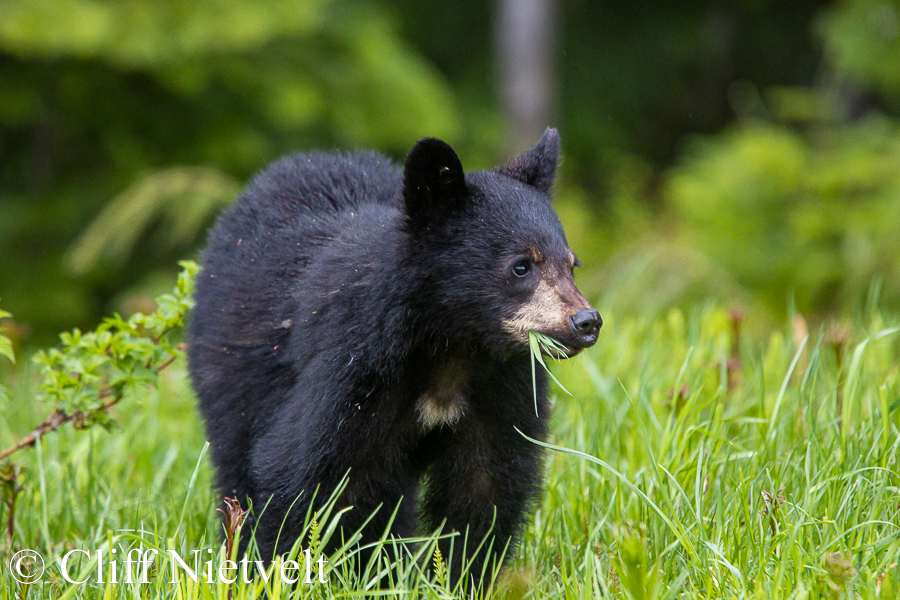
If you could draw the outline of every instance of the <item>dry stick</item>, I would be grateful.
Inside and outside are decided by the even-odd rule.
[[[7,528],[7,537],[8,543],[11,548],[15,532],[15,503],[17,495],[15,488],[13,494],[7,501],[6,503],[8,511],[8,516],[6,530]]]
[[[0,460],[4,459],[15,452],[23,448],[33,446],[38,438],[58,428],[68,422],[74,420],[81,420],[87,413],[79,411],[69,414],[62,410],[56,410],[41,424],[31,433],[0,453]],[[116,395],[104,403],[95,412],[104,412],[116,404],[122,399],[121,395]],[[154,369],[158,373],[167,367],[176,359],[178,355],[172,355]],[[113,394],[113,388],[105,387],[98,391],[98,399],[107,398]]]
[[[16,485],[20,473],[16,466],[10,464],[0,471],[0,484],[4,488],[0,494],[2,500],[8,511],[8,515],[6,527],[7,533],[7,544],[11,549],[14,536],[15,516],[15,508],[16,498],[23,489]]]
[[[743,312],[737,308],[732,308],[729,313],[731,329],[731,346],[730,353],[726,361],[726,385],[729,392],[733,391],[737,386],[737,380],[741,367],[741,360],[740,356],[741,340],[742,323],[744,316]]]

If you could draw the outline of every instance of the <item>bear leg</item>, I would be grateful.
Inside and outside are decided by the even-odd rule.
[[[436,457],[428,472],[427,484],[422,493],[423,522],[433,532],[444,523],[444,531],[457,531],[460,535],[440,543],[441,552],[450,565],[451,582],[455,585],[461,576],[472,578],[477,586],[489,580],[513,552],[516,539],[526,519],[530,505],[537,498],[542,475],[543,452],[540,447],[523,438],[510,423],[498,432],[496,424],[487,426],[482,423],[461,422],[456,430],[443,429],[435,443]],[[544,429],[540,426],[523,428],[531,436],[542,438]]]

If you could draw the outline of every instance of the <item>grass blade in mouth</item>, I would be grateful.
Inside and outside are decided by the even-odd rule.
[[[536,374],[535,359],[539,362],[550,377],[564,392],[570,396],[572,395],[551,372],[543,360],[542,354],[545,353],[556,358],[567,355],[567,348],[558,341],[535,330],[529,331],[529,342],[532,358],[531,364],[532,368],[535,413],[538,417]]]

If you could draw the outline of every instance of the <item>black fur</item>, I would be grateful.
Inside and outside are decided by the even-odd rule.
[[[403,499],[391,532],[401,537],[435,530],[445,521],[448,529],[468,533],[470,551],[491,531],[496,553],[514,540],[538,494],[542,475],[542,451],[514,430],[544,440],[549,413],[544,376],[538,374],[538,417],[535,413],[528,346],[500,326],[528,299],[533,288],[517,286],[509,274],[508,261],[534,247],[556,262],[569,253],[566,238],[548,199],[559,148],[556,130],[549,130],[539,144],[497,172],[464,173],[455,152],[441,140],[423,139],[409,152],[404,171],[376,153],[299,154],[278,161],[258,176],[212,230],[195,296],[197,302],[190,326],[190,368],[205,422],[221,492],[267,509],[258,523],[257,541],[265,559],[289,549],[298,534],[314,491],[325,499],[349,469],[349,483],[339,505],[353,507],[340,521],[352,532],[380,506],[364,535],[368,541],[382,533],[393,510]],[[464,412],[456,422],[424,427],[419,407],[424,395],[437,398],[455,383],[463,395]],[[455,542],[453,578],[458,578],[462,543]],[[484,552],[473,563],[476,575],[486,559]]]
[[[555,176],[560,149],[560,141],[557,131],[549,128],[542,138],[530,152],[524,153],[513,159],[499,169],[500,173],[510,176],[535,187],[547,194],[550,193]]]

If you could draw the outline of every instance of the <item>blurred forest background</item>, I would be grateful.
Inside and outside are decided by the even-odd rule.
[[[602,310],[656,311],[710,297],[741,306],[768,321],[779,321],[795,306],[814,323],[872,301],[900,309],[900,2],[879,0],[765,0],[685,1],[517,0],[430,2],[414,0],[0,0],[0,306],[15,315],[6,325],[21,348],[55,342],[58,330],[93,326],[103,314],[148,309],[149,298],[171,287],[179,258],[195,257],[217,212],[232,201],[250,175],[281,154],[308,149],[378,148],[399,160],[417,139],[430,134],[453,144],[467,169],[491,167],[537,140],[545,125],[559,126],[565,155],[556,204],[584,265],[578,282]]]

